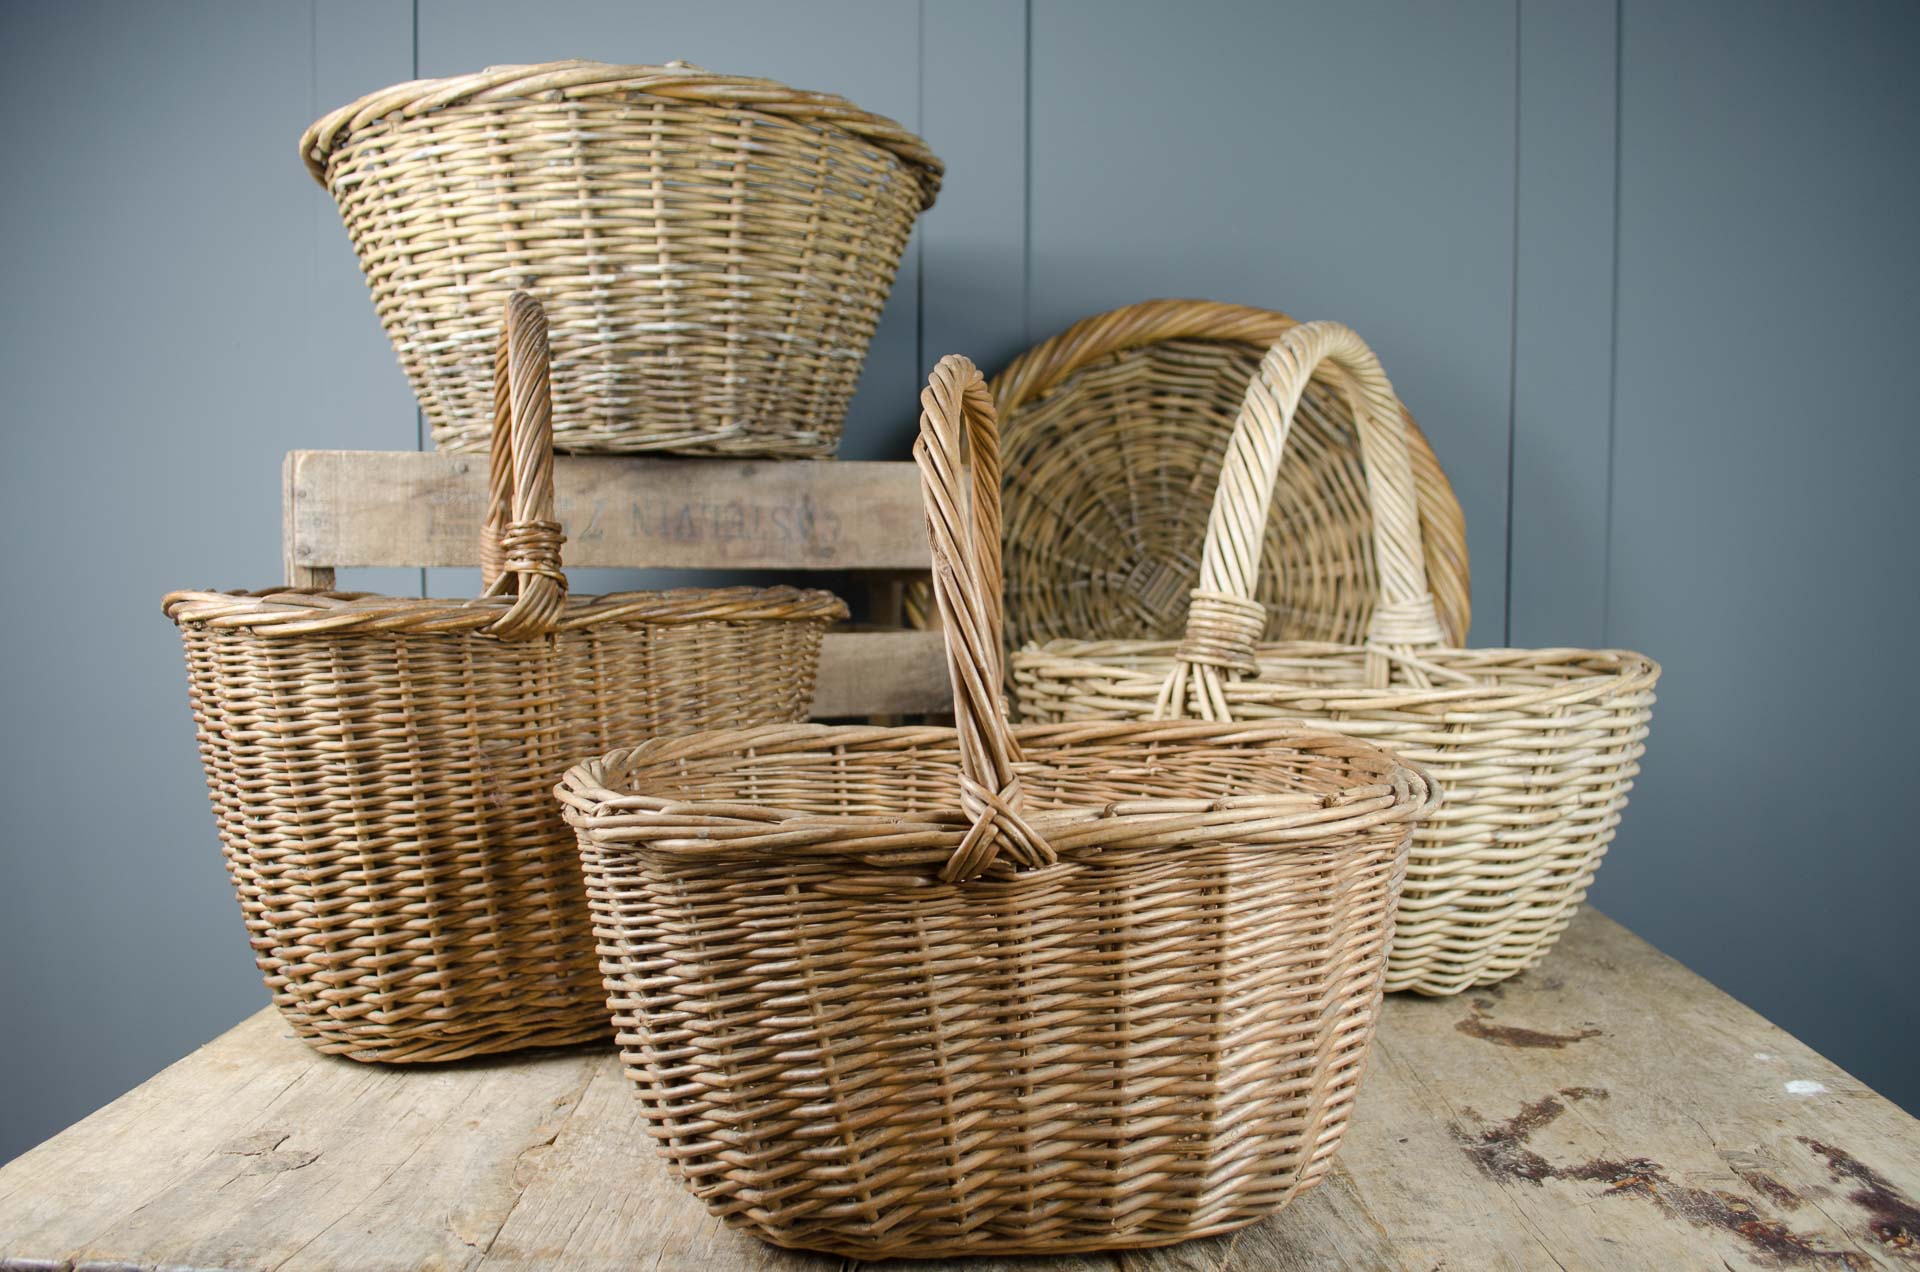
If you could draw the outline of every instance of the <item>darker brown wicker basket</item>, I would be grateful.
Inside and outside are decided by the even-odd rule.
[[[926,393],[918,446],[958,728],[772,726],[655,740],[573,768],[558,791],[579,838],[603,969],[625,1062],[671,1170],[720,1217],[769,1241],[859,1257],[1064,1251],[1158,1245],[1241,1226],[1271,1213],[1324,1175],[1346,1124],[1372,1033],[1409,830],[1431,800],[1427,779],[1373,746],[1280,724],[1108,723],[1009,730],[1000,696],[999,473],[994,419],[985,384],[965,359],[945,359]],[[971,505],[960,466],[963,417],[974,447]]]
[[[500,346],[512,403],[496,436],[486,553],[488,596],[470,603],[315,592],[173,593],[164,603],[185,640],[191,700],[220,834],[257,960],[280,1011],[315,1048],[364,1060],[421,1061],[605,1037],[608,1030],[574,850],[549,791],[568,764],[622,740],[702,726],[805,718],[823,630],[847,611],[833,595],[782,588],[635,593],[569,601],[560,562],[547,425],[544,324],[533,301],[517,296]]]

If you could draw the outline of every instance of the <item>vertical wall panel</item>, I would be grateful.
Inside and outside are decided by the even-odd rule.
[[[949,352],[967,354],[990,376],[1025,347],[1026,77],[1026,0],[923,0],[922,91],[923,135],[947,164],[946,188],[922,224],[921,370]]]
[[[1520,11],[1519,129],[1515,278],[1510,643],[1523,646],[1594,646],[1602,641],[1613,339],[1616,16],[1614,5],[1587,0],[1522,0]]]
[[[1908,660],[1920,613],[1912,547],[1920,537],[1920,418],[1908,373],[1919,341],[1920,241],[1912,231],[1920,194],[1920,82],[1912,73],[1920,10],[1903,2],[1819,6],[1727,0],[1679,5],[1633,1],[1623,11],[1618,367],[1608,635],[1665,663],[1649,763],[1618,850],[1600,876],[1596,902],[1906,1106],[1920,1108],[1920,1031],[1912,979],[1920,954],[1914,923],[1913,725],[1920,697]]]
[[[1092,312],[1155,296],[1195,296],[1279,308],[1301,319],[1339,318],[1372,343],[1448,469],[1467,513],[1477,638],[1497,642],[1504,625],[1513,228],[1515,20],[1511,1],[1437,5],[1389,0],[1337,5],[1297,2],[1190,5],[1033,0],[1030,335],[1041,338]]]
[[[313,228],[310,295],[300,314],[308,329],[306,347],[319,354],[300,399],[312,426],[298,445],[316,448],[410,450],[421,444],[417,402],[376,314],[349,237],[331,196],[308,177],[297,153],[297,134],[286,145],[290,161],[303,180]],[[313,6],[313,87],[311,113],[314,118],[376,90],[414,77],[413,0],[322,0]],[[338,586],[401,595],[420,595],[424,575],[421,570],[369,569],[342,572]]]
[[[266,1002],[224,871],[192,738],[178,636],[158,608],[170,588],[275,584],[279,579],[279,470],[286,449],[336,438],[312,399],[330,351],[305,317],[317,191],[294,158],[296,136],[313,115],[312,13],[307,5],[234,2],[185,5],[90,3],[9,7],[0,48],[0,166],[8,173],[0,233],[9,247],[0,346],[8,454],[0,469],[0,525],[13,548],[0,562],[0,584],[10,599],[0,713],[9,724],[0,781],[7,822],[0,858],[0,1159],[8,1158],[168,1064]]]

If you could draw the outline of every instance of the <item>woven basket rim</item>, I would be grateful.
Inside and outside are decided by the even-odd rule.
[[[1612,648],[1450,647],[1420,650],[1420,659],[1445,667],[1450,662],[1511,667],[1611,663],[1618,669],[1584,671],[1551,688],[1485,681],[1441,683],[1428,687],[1391,684],[1383,688],[1293,682],[1264,675],[1268,660],[1295,658],[1324,661],[1344,657],[1358,663],[1367,656],[1368,646],[1331,642],[1260,642],[1254,650],[1264,674],[1228,681],[1229,694],[1236,685],[1256,688],[1263,696],[1290,692],[1298,697],[1346,703],[1411,705],[1536,699],[1566,703],[1652,689],[1664,670],[1658,662],[1636,651]],[[1063,638],[1025,646],[1014,654],[1014,674],[1033,669],[1036,658],[1083,665],[1106,678],[1123,669],[1113,659],[1174,663],[1181,640],[1134,641],[1092,641]],[[1158,679],[1160,671],[1142,668],[1139,675]]]
[[[798,754],[897,753],[905,763],[924,750],[958,748],[958,731],[947,726],[773,725],[656,738],[574,765],[555,789],[569,822],[604,851],[664,851],[681,858],[734,858],[772,853],[849,858],[890,866],[928,866],[944,862],[967,835],[971,818],[961,808],[956,786],[950,808],[895,814],[825,814],[756,800],[668,799],[619,788],[645,768],[717,759],[737,760],[736,772]],[[1437,804],[1440,789],[1424,771],[1372,743],[1284,722],[1101,721],[1015,726],[1012,734],[1028,756],[1015,769],[1030,775],[1048,766],[1043,756],[1051,747],[1125,740],[1139,744],[1145,758],[1163,747],[1215,746],[1286,747],[1301,755],[1330,755],[1363,767],[1335,791],[1256,792],[1240,795],[1142,798],[1028,811],[1026,818],[1060,849],[1114,847],[1188,828],[1195,848],[1228,839],[1271,847],[1301,846],[1324,852],[1326,838],[1343,832],[1331,822],[1400,825],[1416,822]],[[1041,870],[1009,873],[1005,882],[1041,874]],[[943,754],[935,766],[947,772],[953,763]]]
[[[437,633],[477,632],[493,624],[512,603],[512,596],[463,600],[394,597],[361,592],[282,588],[253,591],[176,591],[163,598],[163,610],[176,624],[227,630],[244,629],[263,637],[295,637],[319,634],[426,631]],[[850,614],[843,599],[819,589],[738,586],[722,588],[687,588],[569,597],[554,630],[575,631],[610,624],[685,624],[715,621],[843,621]]]
[[[839,95],[796,89],[771,79],[715,73],[683,60],[659,64],[613,64],[584,59],[565,59],[543,63],[501,65],[462,75],[408,81],[375,91],[323,115],[303,132],[299,144],[301,158],[316,181],[325,186],[327,160],[360,130],[392,118],[415,119],[449,107],[474,104],[509,104],[537,100],[579,101],[616,96],[643,97],[757,113],[811,126],[834,128],[891,153],[914,172],[922,191],[922,211],[932,205],[940,189],[945,166],[920,137],[889,117],[868,112]]]

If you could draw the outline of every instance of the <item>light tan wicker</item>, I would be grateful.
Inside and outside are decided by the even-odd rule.
[[[1199,546],[1234,418],[1261,356],[1295,322],[1279,312],[1204,301],[1159,299],[1093,316],[1020,355],[992,384],[1005,432],[1007,597],[1012,644],[1051,639],[1176,638],[1184,627],[1186,598],[1197,577]],[[1266,562],[1255,594],[1268,607],[1268,638],[1359,641],[1367,629],[1378,587],[1371,521],[1352,416],[1332,374],[1308,388],[1279,477],[1266,535]],[[1468,556],[1460,506],[1426,439],[1407,419],[1428,570],[1444,629],[1452,641],[1464,640],[1470,619]]]
[[[243,594],[175,592],[164,603],[184,636],[194,720],[224,849],[259,966],[281,1012],[313,1047],[363,1060],[424,1061],[608,1036],[576,854],[549,791],[569,763],[633,736],[717,724],[805,718],[823,629],[847,611],[831,594],[780,588],[621,594],[569,601],[560,560],[547,423],[544,339],[537,305],[514,297],[510,360],[503,351],[503,411],[487,525],[488,597],[470,603],[296,591]]]
[[[484,449],[491,420],[491,353],[501,301],[511,289],[528,289],[545,303],[552,325],[555,446],[563,452],[673,451],[723,455],[830,456],[914,219],[936,196],[943,167],[915,135],[840,98],[676,64],[637,67],[568,60],[395,85],[333,112],[309,127],[299,145],[310,171],[336,198],[383,322],[444,450]]]
[[[944,359],[922,399],[921,466],[959,728],[768,727],[658,740],[574,768],[559,791],[579,836],[603,967],[625,1060],[671,1169],[724,1220],[771,1241],[861,1257],[1153,1246],[1244,1225],[1276,1209],[1324,1174],[1344,1128],[1373,1028],[1408,829],[1430,801],[1427,779],[1369,745],[1277,724],[1109,723],[1009,730],[1001,697],[998,470],[994,419],[984,381],[964,358]],[[972,499],[963,496],[962,417],[973,447]]]
[[[1266,356],[1247,392],[1214,504],[1183,642],[1052,642],[1014,655],[1013,678],[1023,713],[1038,721],[1195,714],[1211,720],[1295,719],[1379,743],[1434,773],[1443,805],[1415,837],[1387,978],[1388,989],[1444,994],[1505,979],[1539,961],[1571,920],[1616,829],[1643,750],[1659,667],[1641,655],[1617,650],[1447,648],[1428,584],[1405,419],[1378,362],[1356,335],[1338,324],[1313,323],[1289,331]],[[1267,615],[1252,595],[1273,483],[1308,375],[1333,366],[1360,426],[1381,587],[1364,646],[1323,643],[1259,643]]]

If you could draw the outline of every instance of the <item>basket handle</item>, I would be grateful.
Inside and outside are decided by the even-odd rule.
[[[1426,688],[1427,678],[1410,654],[1417,648],[1443,646],[1445,638],[1429,588],[1404,411],[1376,357],[1353,330],[1335,322],[1311,322],[1292,329],[1270,348],[1250,383],[1226,451],[1203,549],[1199,585],[1193,590],[1187,630],[1157,704],[1158,715],[1178,715],[1195,699],[1204,719],[1231,719],[1223,691],[1225,676],[1257,672],[1255,649],[1266,625],[1266,610],[1255,598],[1268,514],[1292,419],[1309,380],[1324,363],[1333,372],[1328,378],[1354,410],[1372,514],[1372,531],[1380,588],[1367,635],[1366,679],[1370,687],[1385,688],[1394,662],[1405,663],[1408,681]]]
[[[1024,794],[1014,765],[1022,758],[1009,724],[1002,691],[1002,644],[1000,464],[997,422],[987,384],[971,360],[952,354],[937,363],[921,396],[920,433],[912,451],[920,472],[931,547],[934,592],[944,631],[960,755],[959,782],[962,808],[972,825],[939,874],[948,882],[972,879],[994,867],[998,876],[1015,867],[1037,868],[1055,863],[1056,853],[1023,817]],[[971,481],[963,474],[963,448],[970,451]]]
[[[539,301],[518,290],[507,297],[503,325],[496,346],[494,378],[495,411],[490,448],[488,503],[480,541],[483,597],[514,596],[514,602],[487,630],[503,640],[528,640],[550,635],[564,608],[568,587],[559,550],[565,539],[554,512],[553,453],[547,317]]]

